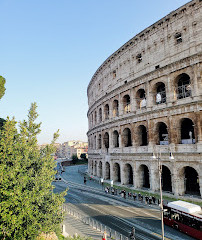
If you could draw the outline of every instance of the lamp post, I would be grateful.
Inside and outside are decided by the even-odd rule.
[[[161,156],[161,151],[158,155],[157,153],[157,158],[153,153],[152,159],[155,159],[153,160],[157,159],[158,163],[159,180],[160,196],[160,202],[161,218],[161,222],[162,236],[162,240],[164,240],[164,229],[163,214],[163,205],[162,190],[162,171]]]
[[[163,209],[163,204],[162,189],[162,167],[161,156],[161,152],[159,152],[156,157],[154,153],[153,154],[152,159],[156,160],[157,158],[158,164],[159,180],[160,196],[160,204],[161,216],[161,220],[162,236],[162,240],[164,240],[164,229],[163,214],[164,210]],[[170,150],[169,156],[169,160],[174,160],[174,158],[171,151]]]

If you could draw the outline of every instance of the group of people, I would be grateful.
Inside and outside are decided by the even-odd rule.
[[[126,196],[131,199],[133,198],[134,202],[136,200],[142,201],[140,202],[144,202],[145,199],[145,203],[150,205],[153,204],[160,204],[160,200],[158,198],[157,200],[155,196],[149,196],[145,195],[144,197],[141,193],[136,194],[134,191],[134,193],[130,192],[126,193],[126,190],[123,190],[119,191],[119,193],[125,200],[126,198]],[[105,193],[111,193],[113,195],[117,195],[118,193],[118,189],[117,189],[113,187],[110,187],[112,188],[106,186],[105,189]]]

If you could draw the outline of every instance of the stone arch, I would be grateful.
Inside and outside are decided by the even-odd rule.
[[[131,110],[131,100],[129,95],[127,94],[128,95],[124,95],[123,100],[123,105],[124,113],[129,113]]]
[[[99,122],[102,122],[102,110],[103,109],[99,108]]]
[[[89,160],[89,170],[90,174],[94,175],[93,174],[93,161],[91,160]]]
[[[109,136],[108,132],[105,132],[103,140],[104,145],[107,150],[109,147]]]
[[[144,89],[139,89],[136,94],[137,104],[138,108],[141,108],[139,109],[146,107],[146,93]]]
[[[97,112],[95,110],[94,117],[94,122],[96,126],[97,123]]]
[[[140,165],[139,169],[138,173],[139,172],[140,188],[150,188],[150,180],[149,173],[149,169],[146,165],[142,164],[143,165]]]
[[[98,165],[98,177],[100,177],[101,178],[103,174],[102,173],[102,161],[100,161]]]
[[[117,130],[116,130],[114,131],[113,132],[113,147],[116,147],[114,148],[119,147],[119,134]]]
[[[137,136],[138,136],[136,140],[139,146],[144,146],[148,145],[148,142],[147,129],[144,125],[139,125],[137,128]]]
[[[121,182],[121,169],[119,163],[114,163],[113,170],[113,178],[114,182]]]
[[[177,95],[177,99],[184,99],[182,98],[190,97],[192,93],[191,92],[191,84],[190,77],[188,74],[184,73],[181,73],[183,74],[178,75],[175,80],[175,84],[177,91],[176,89]]]
[[[129,185],[127,184],[133,185],[133,169],[131,165],[132,164],[126,163],[123,169],[124,177],[124,184]]]
[[[113,117],[115,117],[119,116],[119,104],[118,100],[114,100],[113,103]]]
[[[105,120],[109,119],[109,106],[107,103],[104,107],[104,112]]]
[[[155,89],[154,88],[155,96],[155,103],[158,104],[166,103],[166,88],[164,83],[162,82],[157,82],[154,87]]]
[[[98,149],[101,149],[102,147],[102,138],[100,133],[98,136]]]
[[[180,143],[183,144],[193,144],[195,143],[195,139],[194,124],[192,120],[188,118],[183,118],[182,120],[181,118],[180,125],[180,137],[181,135]]]
[[[94,161],[94,174],[92,175],[97,176],[97,161]]]
[[[110,166],[109,162],[106,162],[105,165],[105,178],[106,180],[110,180]]]
[[[156,125],[156,144],[159,145],[168,145],[169,143],[169,139],[168,141],[169,137],[168,134],[167,125],[163,122],[158,122]]]
[[[181,183],[182,189],[184,184],[184,194],[196,195],[200,196],[202,194],[200,194],[199,177],[198,173],[195,168],[188,166],[184,166],[179,172],[179,177],[182,184]]]
[[[129,128],[125,128],[123,131],[122,138],[122,142],[124,147],[127,147],[132,146],[132,139],[131,130]]]
[[[172,181],[171,172],[169,168],[167,166],[163,165],[162,166],[162,190],[165,191],[172,192]]]
[[[97,145],[96,142],[97,144],[96,134],[94,137],[94,149],[98,148],[97,147]]]

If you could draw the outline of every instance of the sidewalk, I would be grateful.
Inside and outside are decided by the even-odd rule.
[[[66,214],[65,217],[63,224],[64,226],[65,224],[65,230],[68,235],[73,237],[76,234],[82,237],[88,237],[97,240],[97,239],[101,240],[103,235],[101,232],[84,223],[83,222],[68,214]]]

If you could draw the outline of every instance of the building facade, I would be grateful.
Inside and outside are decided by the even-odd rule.
[[[162,187],[164,191],[178,196],[187,194],[202,197],[202,80],[201,76],[202,70],[201,66],[202,26],[202,1],[194,0],[179,8],[141,32],[126,43],[110,56],[97,70],[89,83],[87,91],[89,108],[88,113],[89,129],[87,134],[89,146],[88,155],[88,169],[90,174],[125,185],[130,185],[137,189],[147,189],[155,192],[159,190],[158,157],[162,165]]]

